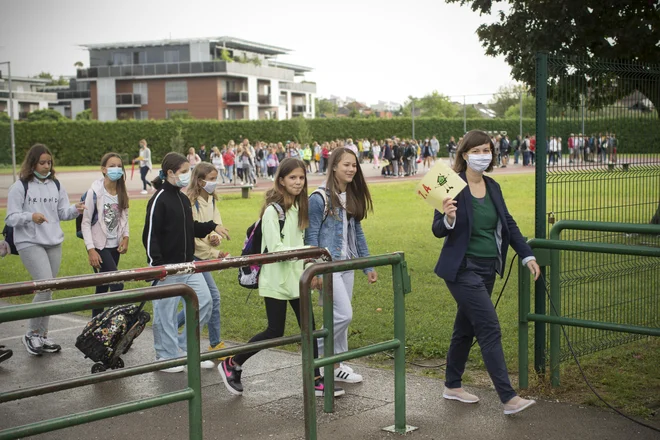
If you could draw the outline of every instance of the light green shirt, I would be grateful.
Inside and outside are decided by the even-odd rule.
[[[298,206],[293,206],[285,213],[285,221],[281,238],[280,231],[278,212],[273,206],[268,206],[265,211],[261,220],[262,236],[262,253],[266,247],[270,253],[304,248],[304,231],[298,228]],[[304,269],[303,260],[274,263],[261,266],[259,277],[259,292],[260,296],[283,300],[299,299],[299,281]]]

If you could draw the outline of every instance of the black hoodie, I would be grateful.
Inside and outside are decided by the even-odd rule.
[[[148,265],[153,266],[189,262],[193,261],[195,247],[194,238],[204,238],[216,228],[217,224],[212,221],[202,223],[193,221],[191,203],[187,196],[181,192],[180,188],[165,181],[161,189],[154,194],[148,203],[142,239],[147,253]]]

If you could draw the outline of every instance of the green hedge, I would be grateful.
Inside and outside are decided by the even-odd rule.
[[[202,143],[222,145],[231,139],[238,141],[243,138],[272,142],[291,140],[301,137],[301,125],[305,125],[314,140],[322,141],[345,137],[382,139],[392,136],[411,137],[411,118],[379,119],[338,119],[233,121],[191,120],[175,121],[127,121],[107,122],[85,121],[43,122],[20,122],[15,124],[17,156],[17,162],[21,162],[28,147],[40,141],[52,149],[59,165],[86,165],[98,163],[104,153],[114,151],[132,158],[138,155],[138,140],[145,138],[149,143],[156,163],[170,150],[170,142],[180,126],[187,146],[198,146]],[[587,120],[588,132],[600,132],[615,131],[619,140],[619,150],[624,153],[644,153],[657,152],[660,144],[660,124],[657,120],[643,119]],[[418,118],[415,122],[415,134],[418,139],[436,135],[443,147],[451,136],[459,137],[463,132],[463,119]],[[467,130],[478,129],[497,131],[506,131],[511,135],[518,135],[520,121],[501,119],[467,119]],[[562,136],[565,150],[568,133],[580,131],[580,121],[550,121],[547,133]],[[0,163],[10,163],[9,124],[0,123]],[[534,119],[524,119],[522,131],[533,133],[535,128]],[[441,154],[447,154],[442,147]]]

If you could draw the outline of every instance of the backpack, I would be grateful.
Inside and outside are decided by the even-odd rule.
[[[322,189],[318,188],[310,194],[309,198],[311,199],[312,195],[317,194],[319,194],[322,198],[324,205],[323,219],[321,223],[321,226],[327,217],[330,211],[328,203],[328,194],[325,189]],[[383,170],[385,169],[383,166]]]
[[[249,227],[246,232],[246,238],[241,252],[241,256],[254,255],[261,254],[262,239],[261,218]],[[240,286],[250,289],[257,289],[259,276],[261,265],[251,265],[238,268],[238,281]],[[273,206],[276,210],[278,214],[281,238],[283,238],[282,232],[285,221],[285,214],[281,206],[277,203],[273,203],[268,206]],[[264,248],[264,253],[268,253],[268,249]]]
[[[94,210],[92,215],[91,226],[94,226],[98,221],[97,198],[96,192],[92,191],[93,197]],[[79,215],[76,219],[76,236],[81,239],[84,239],[81,228],[82,220],[83,216]],[[80,201],[84,203],[86,199],[87,193],[86,191],[81,197]]]
[[[14,243],[14,234],[13,227],[8,227],[10,226],[5,225],[3,229],[2,234],[4,237],[5,241],[9,246],[12,254],[19,255]],[[29,182],[27,182],[21,179],[21,182],[24,188],[24,198],[23,205],[27,197],[27,194]],[[60,181],[53,179],[59,194],[60,188]]]
[[[406,147],[404,155],[405,158],[408,159],[412,158],[415,154],[415,150],[414,146],[410,145],[407,147]]]

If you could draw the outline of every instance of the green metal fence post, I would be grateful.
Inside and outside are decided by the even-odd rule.
[[[404,300],[402,264],[400,263],[392,266],[394,290],[394,338],[399,340],[400,344],[395,350],[395,430],[399,433],[406,433],[406,388],[405,353],[405,304]]]
[[[561,316],[561,302],[560,279],[560,250],[551,250],[550,296],[550,316]],[[560,384],[560,373],[559,369],[560,359],[560,345],[561,327],[557,324],[550,324],[550,357],[551,385],[557,388]]]
[[[540,52],[536,54],[536,152],[535,197],[536,208],[535,219],[535,238],[546,238],[546,219],[547,201],[546,178],[547,174],[546,161],[546,135],[547,113],[547,88],[548,66],[548,54]],[[538,373],[544,373],[545,367],[545,350],[546,328],[544,323],[535,322],[535,368]],[[545,314],[545,308],[546,304],[544,286],[542,281],[545,277],[545,268],[541,267],[542,276],[535,282],[535,314]]]
[[[324,354],[330,355],[334,354],[334,327],[333,298],[333,273],[323,274],[323,326],[328,330],[328,334],[324,338]],[[326,392],[324,398],[324,413],[330,413],[334,411],[334,364],[329,364],[324,367],[324,385]]]
[[[194,391],[194,395],[189,402],[189,438],[192,440],[201,440],[203,435],[202,399],[201,388],[201,373],[199,319],[199,308],[192,305],[194,305],[190,298],[185,298],[186,305],[185,309],[186,319],[187,347],[187,363],[188,387]]]
[[[305,434],[307,440],[316,440],[317,431],[316,414],[316,408],[314,382],[314,371],[313,332],[312,324],[313,318],[313,311],[310,294],[310,283],[305,283],[301,280],[299,293],[300,297],[301,319],[302,347],[302,366],[303,388],[303,395],[305,414]]]
[[[518,337],[519,345],[519,388],[528,388],[529,350],[529,327],[527,315],[530,313],[530,279],[528,270],[522,264],[522,260],[518,258],[518,266],[519,318],[519,333]]]

